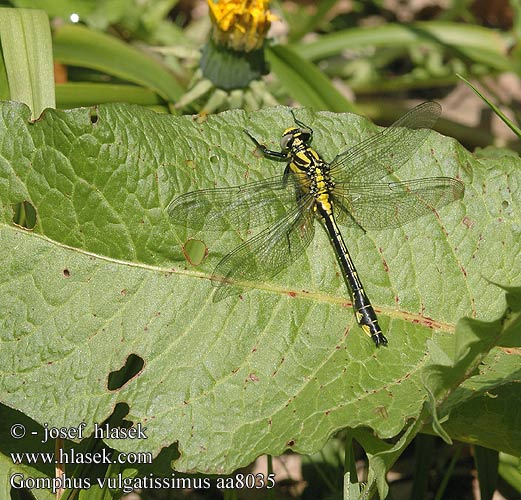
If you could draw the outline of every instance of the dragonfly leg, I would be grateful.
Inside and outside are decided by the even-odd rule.
[[[291,113],[296,124],[300,127],[310,132],[311,135],[313,132],[312,128],[307,125],[301,121],[297,119],[293,110],[291,110]]]
[[[256,146],[265,156],[270,157],[274,159],[281,160],[288,160],[288,154],[280,151],[274,151],[269,149],[262,144],[245,129],[244,131],[250,138]]]

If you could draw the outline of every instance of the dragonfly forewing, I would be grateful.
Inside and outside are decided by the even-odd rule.
[[[377,181],[399,169],[405,162],[411,158],[432,132],[432,128],[441,114],[441,106],[434,102],[426,102],[416,107],[389,127],[337,155],[331,163],[331,173],[337,182],[355,182],[365,183],[373,181]]]

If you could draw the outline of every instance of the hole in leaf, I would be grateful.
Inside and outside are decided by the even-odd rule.
[[[210,163],[214,165],[216,165],[219,161],[219,157],[216,155],[211,155],[209,158]]]
[[[507,209],[509,206],[509,202],[507,200],[503,200],[502,203],[502,207],[503,209]]]
[[[10,498],[14,499],[27,500],[33,500],[34,498],[31,494],[29,490],[20,486],[20,481],[17,481],[18,476],[15,476],[12,480],[15,485],[18,485],[15,487],[11,487],[10,494]]]
[[[208,249],[204,242],[200,240],[194,239],[188,239],[182,247],[183,254],[188,262],[193,266],[198,266],[205,260],[208,255]]]
[[[155,463],[157,461],[158,464],[169,464],[176,460],[181,456],[179,452],[177,442],[175,442],[167,447],[163,447],[159,454],[155,459]],[[171,474],[171,469],[165,469],[164,475]],[[207,496],[207,498],[222,498],[220,497],[213,497]],[[189,496],[184,497],[189,499]],[[146,417],[144,421],[146,424]],[[159,471],[155,471],[156,473]],[[154,418],[154,416],[151,417]],[[192,498],[198,498],[194,497]],[[203,497],[198,497],[199,498]]]
[[[92,124],[96,124],[97,123],[99,118],[97,112],[97,107],[92,107],[89,114],[90,118],[90,120]]]
[[[122,424],[126,424],[124,426],[130,422],[123,419],[128,415],[130,409],[128,404],[123,402],[118,402],[115,407],[111,415],[103,422],[104,424],[109,422],[113,425]]]
[[[69,269],[65,268],[64,270],[63,268],[63,276],[66,278],[70,277],[70,273],[71,274]]]
[[[107,430],[115,428],[128,428],[132,426],[132,422],[124,419],[128,414],[130,409],[128,404],[123,402],[118,402],[115,407],[111,415],[104,421],[99,425],[98,423],[98,427],[101,428],[101,432],[105,435],[107,434]]]
[[[142,369],[144,365],[144,360],[139,356],[132,353],[127,358],[125,363],[121,369],[111,372],[108,377],[108,389],[112,391],[119,389],[122,387],[138,374]]]
[[[14,212],[13,221],[16,225],[23,227],[27,229],[31,230],[35,227],[37,218],[36,211],[35,207],[28,201],[22,201],[24,202],[17,203],[12,206]]]

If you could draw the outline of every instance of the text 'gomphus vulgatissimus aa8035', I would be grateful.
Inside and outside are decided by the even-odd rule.
[[[388,343],[378,323],[378,319],[364,289],[337,224],[355,224],[366,230],[396,227],[427,214],[463,196],[464,186],[459,180],[448,177],[436,177],[396,182],[380,182],[384,177],[392,173],[411,158],[427,137],[441,112],[441,106],[434,102],[426,102],[414,108],[391,126],[340,153],[329,164],[310,146],[313,130],[293,116],[295,125],[284,130],[280,144],[282,151],[273,151],[260,144],[249,132],[245,131],[265,156],[287,162],[283,175],[242,186],[189,192],[173,200],[168,210],[175,223],[198,230],[202,229],[224,231],[234,227],[238,229],[264,227],[259,233],[236,248],[219,262],[214,272],[214,283],[219,286],[214,296],[214,302],[242,290],[241,285],[270,279],[301,256],[314,236],[314,219],[318,218],[326,230],[334,248],[352,299],[356,319],[359,325],[374,341],[377,346]]]

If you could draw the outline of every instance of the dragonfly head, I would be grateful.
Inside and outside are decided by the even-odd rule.
[[[283,151],[287,151],[291,149],[296,141],[302,143],[306,144],[311,141],[312,137],[312,130],[307,127],[297,127],[293,126],[285,130],[281,139],[280,145]]]

